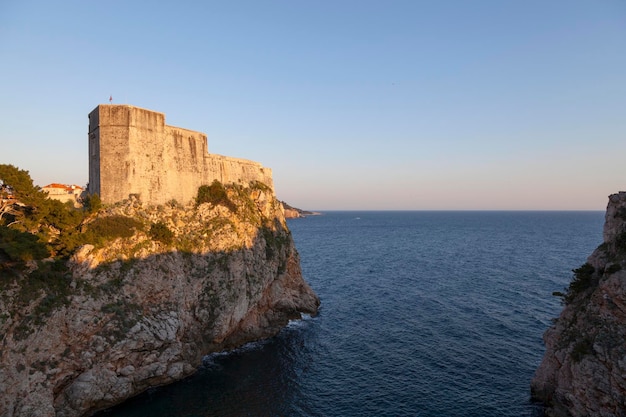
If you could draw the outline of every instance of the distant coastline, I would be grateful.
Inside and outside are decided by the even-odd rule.
[[[318,212],[308,211],[293,207],[284,201],[281,201],[284,210],[285,218],[289,219],[296,218],[300,218],[313,215],[322,215]]]

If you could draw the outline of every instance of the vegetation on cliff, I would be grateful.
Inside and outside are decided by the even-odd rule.
[[[565,292],[554,293],[562,297],[564,309],[544,335],[546,353],[533,379],[531,386],[533,397],[547,405],[547,416],[623,415],[626,402],[626,344],[626,272],[623,268],[626,264],[626,193],[610,195],[605,220],[604,241],[579,268],[573,270],[573,278]]]
[[[38,187],[34,185],[27,171],[21,170],[11,165],[0,165],[0,180],[4,186],[0,197],[0,268],[8,262],[18,263],[28,261],[44,259],[50,256],[69,256],[79,243],[76,239],[79,225],[83,222],[85,215],[83,211],[74,209],[71,205],[66,205],[56,200],[48,199],[47,194]]]
[[[71,295],[84,295],[96,297],[118,290],[128,275],[135,273],[136,262],[153,254],[175,251],[188,254],[214,252],[213,260],[216,268],[226,263],[224,254],[253,244],[251,237],[258,233],[265,242],[264,253],[268,259],[282,251],[281,247],[288,243],[285,225],[276,224],[275,213],[279,203],[268,198],[269,187],[255,181],[247,187],[236,185],[225,186],[217,181],[200,187],[194,204],[186,207],[173,200],[162,206],[144,206],[134,197],[114,205],[103,206],[97,194],[86,196],[80,209],[48,198],[47,194],[34,185],[29,173],[11,165],[0,165],[0,178],[2,186],[0,221],[0,293],[3,297],[14,297],[13,308],[3,311],[0,324],[15,323],[15,339],[24,339],[54,311],[67,304]],[[72,288],[71,256],[80,261],[86,258],[86,253],[99,254],[90,260],[90,266],[100,271],[118,271],[108,280],[95,284],[87,279],[74,279]],[[109,301],[118,309],[123,309],[118,301]],[[278,267],[283,272],[287,266],[283,264]]]
[[[135,196],[115,204],[102,206],[96,196],[91,196],[82,210],[51,201],[33,184],[27,172],[11,166],[1,166],[0,179],[11,188],[12,198],[3,198],[5,210],[0,222],[0,345],[0,379],[15,382],[10,386],[0,384],[0,416],[27,415],[35,410],[42,416],[79,416],[110,406],[153,386],[169,383],[193,372],[205,354],[275,334],[288,320],[299,317],[301,312],[315,313],[320,302],[301,277],[298,256],[279,204],[270,188],[256,181],[246,185],[224,185],[216,182],[200,189],[196,200],[185,206],[173,200],[161,206],[144,205]]]
[[[12,193],[4,192],[0,214],[0,268],[24,269],[27,261],[37,261],[47,258],[66,260],[80,246],[90,244],[101,247],[118,238],[129,238],[139,233],[145,233],[151,239],[180,250],[192,250],[205,245],[198,238],[215,234],[220,228],[227,225],[225,220],[213,219],[201,234],[193,231],[189,234],[175,236],[164,221],[148,221],[146,213],[139,213],[132,210],[120,210],[128,201],[104,208],[97,195],[84,196],[82,210],[49,198],[46,193],[33,184],[28,172],[10,165],[0,165],[0,180]],[[250,200],[250,192],[269,190],[264,184],[256,182],[247,187],[236,185],[226,186],[215,180],[211,185],[204,185],[199,188],[194,208],[196,213],[204,203],[216,207],[221,206],[260,227],[271,227],[267,220],[260,217],[254,202]],[[155,207],[153,211],[162,213],[183,207],[173,199],[167,205]],[[170,225],[180,221],[174,214],[169,220]],[[133,204],[137,205],[141,203],[135,199]]]

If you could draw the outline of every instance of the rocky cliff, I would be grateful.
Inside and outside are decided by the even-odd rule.
[[[298,254],[284,219],[282,208],[270,189],[261,185],[248,188],[236,186],[227,190],[229,204],[205,204],[181,207],[174,201],[162,206],[146,206],[134,199],[106,208],[93,221],[104,218],[133,220],[130,236],[83,245],[65,266],[52,262],[31,263],[29,270],[2,277],[0,300],[0,417],[31,416],[85,416],[118,403],[151,387],[170,383],[193,373],[204,355],[274,335],[291,319],[299,318],[302,313],[315,314],[320,301],[301,276]]]
[[[531,383],[532,396],[547,405],[546,414],[550,416],[626,416],[626,270],[622,270],[626,263],[626,193],[620,192],[609,197],[603,233],[603,242],[588,259],[586,264],[575,270],[575,276],[566,293],[562,295],[565,307],[553,326],[544,334],[546,353]]]
[[[320,213],[308,211],[297,208],[290,206],[287,202],[282,201],[281,203],[283,207],[285,218],[289,219],[296,218],[300,218],[305,217],[309,215],[319,215]]]

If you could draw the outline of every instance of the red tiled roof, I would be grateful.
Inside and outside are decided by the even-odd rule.
[[[46,189],[54,189],[54,188],[58,189],[62,189],[67,191],[71,191],[77,189],[82,190],[82,187],[81,187],[77,185],[70,185],[55,183],[51,183],[41,188]]]
[[[43,187],[44,188],[60,188],[67,189],[69,186],[62,184],[56,183],[52,183]]]

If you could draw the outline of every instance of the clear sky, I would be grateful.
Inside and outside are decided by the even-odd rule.
[[[88,181],[87,146],[88,113],[100,103],[130,104],[166,113],[166,123],[207,133],[209,152],[255,160],[273,169],[277,197],[303,209],[605,209],[608,195],[626,188],[626,0],[405,0],[395,0],[101,1],[0,0],[0,163],[10,163],[29,171],[38,186],[53,182],[84,184]]]

